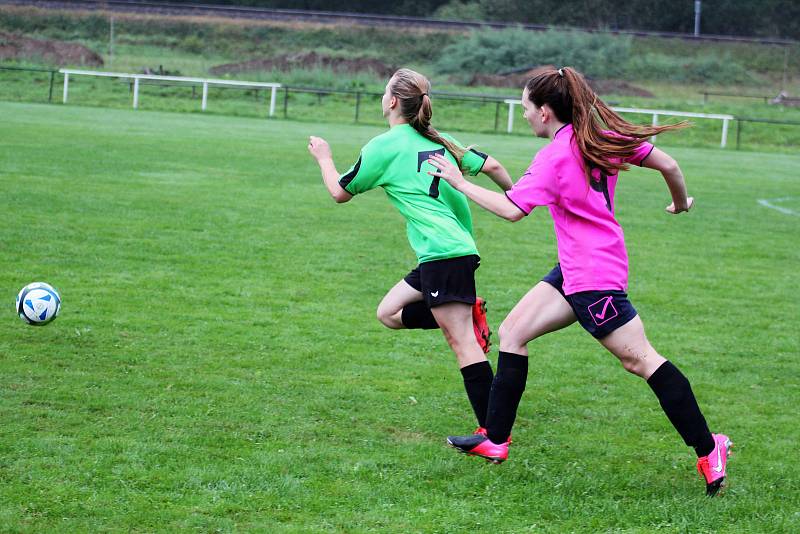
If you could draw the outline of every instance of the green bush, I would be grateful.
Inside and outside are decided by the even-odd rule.
[[[202,52],[205,48],[205,44],[202,38],[201,38],[196,35],[188,35],[181,40],[180,47],[185,50],[192,53],[198,53]]]
[[[605,35],[558,31],[535,32],[516,28],[503,30],[476,30],[467,39],[456,42],[444,49],[436,64],[439,71],[465,81],[475,73],[501,73],[509,70],[548,64],[559,66],[566,65],[573,66],[587,75],[601,77],[615,77],[624,73],[625,64],[631,53],[631,39],[627,37],[610,38]]]
[[[752,74],[740,64],[732,59],[729,54],[715,55],[709,54],[697,57],[677,57],[654,53],[650,53],[633,58],[628,62],[628,74],[630,78],[695,83],[709,85],[732,84],[755,84],[759,82],[758,78]]]

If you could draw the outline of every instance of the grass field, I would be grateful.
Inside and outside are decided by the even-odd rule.
[[[631,295],[654,345],[687,373],[713,430],[728,432],[737,446],[729,467],[729,489],[721,499],[705,499],[692,454],[673,430],[648,387],[621,367],[575,325],[531,344],[531,370],[516,425],[510,461],[497,467],[445,448],[445,435],[472,431],[474,424],[454,359],[439,333],[386,331],[373,317],[383,293],[415,264],[400,217],[378,191],[338,207],[328,197],[305,147],[309,133],[328,137],[341,170],[381,127],[0,102],[0,179],[5,207],[0,254],[0,293],[7,305],[0,317],[0,530],[4,532],[151,532],[155,531],[368,532],[797,532],[800,528],[800,469],[797,464],[799,382],[798,283],[800,205],[799,156],[671,147],[684,170],[697,209],[678,218],[664,214],[669,193],[657,175],[635,168],[620,181],[617,214],[625,228],[631,259]],[[477,284],[488,300],[494,330],[513,305],[556,261],[552,224],[544,209],[513,226],[474,208],[477,241],[483,259]],[[61,318],[44,328],[27,327],[12,313],[12,300],[21,286],[42,279],[60,289],[64,302]],[[505,163],[518,176],[542,143],[530,137],[453,133]],[[761,199],[790,211],[785,213],[757,203]]]

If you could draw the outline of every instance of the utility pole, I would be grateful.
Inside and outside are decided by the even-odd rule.
[[[787,91],[787,75],[789,59],[789,45],[784,45],[784,60],[782,82],[781,91],[782,93]]]
[[[700,35],[700,28],[701,6],[701,0],[695,0],[694,5],[694,12],[695,16],[694,21],[694,36],[696,37]]]
[[[111,66],[113,62],[113,54],[114,32],[114,19],[113,15],[110,15],[110,27],[109,46],[108,50],[109,58],[109,66]]]

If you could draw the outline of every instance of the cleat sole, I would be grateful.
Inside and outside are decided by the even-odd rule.
[[[497,465],[501,464],[506,459],[495,457],[489,457],[463,450],[452,443],[448,438],[446,441],[448,446],[454,449],[460,453],[468,456],[472,456],[482,458],[488,462]]]
[[[707,485],[707,497],[714,497],[722,494],[724,489],[726,486],[725,480],[726,476],[710,484]]]

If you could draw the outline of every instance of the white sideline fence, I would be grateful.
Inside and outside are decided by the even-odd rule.
[[[652,115],[652,125],[655,126],[659,125],[658,117],[662,115],[669,116],[698,118],[722,120],[722,130],[720,148],[726,148],[727,141],[729,122],[735,119],[735,116],[724,114],[709,114],[664,110],[657,110],[633,108],[621,107],[612,107],[613,110],[619,113],[631,113]],[[513,129],[514,119],[514,105],[521,105],[521,100],[513,99],[507,99],[503,101],[509,106],[507,128],[507,132],[511,133]],[[657,136],[651,136],[651,142],[655,143]]]
[[[133,108],[138,110],[139,96],[139,80],[149,80],[179,82],[191,84],[202,84],[202,98],[201,111],[207,110],[208,90],[209,85],[257,88],[271,88],[269,114],[271,118],[275,113],[277,90],[283,86],[278,83],[242,81],[215,79],[139,74],[121,73],[67,69],[61,69],[58,71],[64,75],[63,98],[63,103],[66,104],[68,100],[69,82],[70,75],[82,75],[89,76],[110,77],[134,80],[133,95]]]
[[[208,85],[256,88],[270,88],[271,92],[268,116],[275,116],[277,92],[283,86],[279,83],[230,80],[203,78],[170,76],[92,71],[69,69],[60,69],[59,72],[64,75],[63,96],[63,101],[65,105],[68,101],[70,75],[109,77],[133,80],[133,108],[138,110],[140,80],[166,81],[193,84],[198,84],[202,86],[202,97],[201,110],[206,111],[208,102]],[[722,120],[721,148],[726,148],[729,122],[735,119],[733,115],[721,114],[710,114],[665,110],[659,110],[619,107],[612,107],[614,111],[621,113],[646,114],[652,116],[652,125],[657,126],[661,115],[668,116]],[[507,133],[512,133],[514,124],[514,107],[522,104],[520,99],[506,99],[502,101],[508,105]],[[654,144],[657,136],[652,136],[651,140]]]

